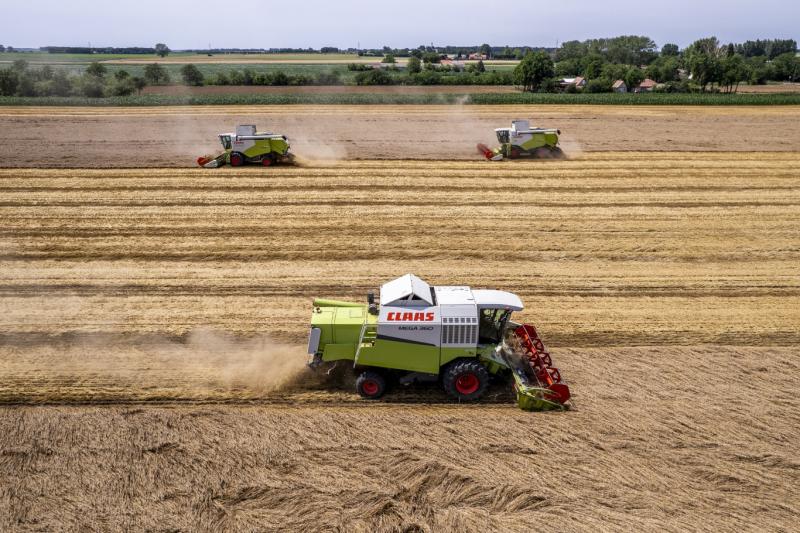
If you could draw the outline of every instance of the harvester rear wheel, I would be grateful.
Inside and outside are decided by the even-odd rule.
[[[263,157],[261,161],[261,164],[266,167],[271,166],[274,162],[273,158],[271,154],[263,156]]]
[[[356,381],[356,390],[361,397],[368,399],[378,399],[385,393],[386,387],[386,381],[381,375],[373,371],[363,371],[358,377]]]
[[[243,165],[245,161],[244,155],[238,152],[232,152],[229,159],[231,167],[238,167]]]
[[[461,401],[471,401],[479,399],[486,391],[489,381],[489,373],[485,366],[476,360],[461,360],[455,362],[448,366],[443,375],[443,387],[446,393],[452,397]]]

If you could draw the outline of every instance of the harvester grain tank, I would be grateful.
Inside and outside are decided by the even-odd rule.
[[[546,159],[563,158],[564,154],[559,145],[560,130],[549,128],[531,128],[528,120],[513,120],[510,128],[495,128],[496,135],[500,146],[492,150],[484,144],[477,144],[478,151],[488,159],[494,161],[499,161],[505,158],[512,159],[525,158]]]
[[[512,313],[524,309],[520,298],[513,293],[496,290],[476,290],[466,286],[431,286],[417,276],[408,274],[382,285],[378,303],[370,293],[365,304],[323,299],[314,299],[308,348],[310,366],[314,368],[326,362],[343,361],[352,365],[357,374],[356,389],[363,398],[374,399],[381,397],[390,383],[439,382],[447,394],[460,401],[476,400],[483,396],[492,377],[505,377],[513,379],[518,405],[525,410],[565,409],[569,406],[570,392],[533,326],[510,321]]]
[[[197,159],[198,164],[206,168],[215,168],[228,164],[234,167],[242,166],[247,163],[253,163],[268,166],[278,163],[289,163],[293,162],[293,156],[289,151],[290,147],[288,138],[284,135],[267,132],[257,132],[255,125],[238,125],[234,133],[224,133],[217,135],[224,150],[220,155],[213,157],[202,156]]]

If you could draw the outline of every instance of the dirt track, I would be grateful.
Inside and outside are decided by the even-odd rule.
[[[800,151],[800,106],[757,107],[519,106],[227,106],[131,108],[0,108],[0,167],[193,167],[197,156],[222,151],[216,134],[232,130],[235,125],[249,123],[290,136],[295,153],[306,158],[347,160],[358,159],[476,159],[475,143],[496,144],[493,129],[509,125],[512,118],[528,118],[538,125],[557,127],[563,131],[563,147],[572,157],[588,151]]]
[[[510,163],[415,161],[320,163],[303,168],[92,170],[0,169],[0,402],[0,530],[108,529],[256,530],[263,529],[523,531],[537,524],[564,530],[790,529],[800,516],[794,493],[800,479],[800,369],[796,356],[800,318],[799,153],[675,153],[593,152],[571,161]],[[361,298],[382,281],[410,270],[437,284],[457,282],[516,291],[528,306],[519,318],[536,323],[575,393],[576,412],[533,415],[516,410],[503,387],[478,406],[452,406],[436,390],[400,391],[377,405],[356,400],[345,383],[298,377],[311,297]]]

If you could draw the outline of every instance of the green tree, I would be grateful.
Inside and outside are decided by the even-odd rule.
[[[578,61],[588,54],[588,47],[586,44],[576,40],[564,42],[556,52],[555,58],[557,62],[560,62],[568,60],[574,60]]]
[[[152,85],[167,84],[170,80],[169,72],[161,65],[157,63],[151,63],[153,64],[146,65],[144,69],[144,77],[148,84]]]
[[[600,74],[600,78],[605,79],[613,81],[612,82],[620,79],[625,80],[626,76],[628,73],[629,67],[625,65],[611,63],[607,63],[603,65]]]
[[[25,72],[28,68],[29,65],[27,61],[23,59],[18,59],[13,61],[12,66],[12,67],[16,72],[20,73]]]
[[[147,81],[142,77],[141,77],[135,76],[137,77],[132,77],[131,80],[137,92],[137,94],[141,94],[141,91],[146,87],[147,83]]]
[[[102,79],[95,76],[89,76],[84,76],[81,85],[81,93],[85,96],[92,98],[96,98],[103,97],[105,92],[105,85]]]
[[[421,63],[419,58],[413,55],[408,59],[407,65],[407,69],[409,74],[415,74],[421,72]]]
[[[638,86],[644,79],[644,73],[639,67],[633,66],[628,69],[623,78],[625,82],[627,87],[631,89]]]
[[[86,72],[88,75],[96,78],[101,79],[106,75],[107,69],[104,65],[96,61],[94,61],[87,67]]]
[[[19,82],[19,75],[17,71],[13,69],[0,69],[0,96],[12,96],[16,93]]]
[[[588,80],[590,80],[599,77],[605,63],[605,60],[603,56],[599,54],[593,54],[585,59],[585,65],[583,71],[583,76]]]
[[[422,57],[424,63],[429,64],[437,64],[441,62],[441,57],[438,53],[432,52],[425,52]]]
[[[719,82],[721,75],[720,57],[721,53],[719,42],[716,37],[712,37],[697,40],[685,50],[686,64],[690,71],[694,79],[700,86],[702,91],[705,91],[709,84]]]
[[[116,80],[111,88],[111,92],[113,96],[128,96],[132,94],[136,89],[134,82],[129,78],[124,78],[121,80]]]
[[[171,51],[167,45],[163,43],[158,43],[154,46],[156,54],[163,58],[167,56],[170,52]]]
[[[28,74],[30,73],[25,72],[20,75],[19,80],[19,84],[17,88],[17,95],[22,96],[35,96],[36,92],[34,79]]]
[[[73,86],[72,82],[63,70],[55,71],[51,84],[51,94],[58,96],[67,96],[72,92]]]
[[[120,70],[119,70],[114,73],[114,77],[117,81],[121,81],[130,77],[130,75],[126,70],[122,69]]]
[[[514,80],[517,85],[521,86],[524,91],[535,91],[543,81],[554,76],[554,65],[552,60],[546,52],[530,52],[516,67],[514,71]]]
[[[795,81],[800,78],[800,58],[797,57],[795,53],[791,52],[779,55],[771,62],[774,70],[774,77],[780,80]]]
[[[558,77],[575,77],[582,73],[583,69],[579,59],[566,59],[555,64],[555,72]]]
[[[590,80],[585,87],[585,91],[589,93],[598,93],[611,92],[612,88],[612,81],[604,78],[600,78],[598,79]]]
[[[645,73],[646,77],[654,80],[660,83],[665,83],[674,81],[678,81],[678,75],[679,61],[676,56],[662,56],[649,65]]]
[[[272,76],[271,85],[276,86],[288,86],[290,81],[288,75],[282,71],[278,69]]]
[[[726,57],[721,61],[720,68],[720,85],[725,87],[725,92],[729,93],[737,91],[740,83],[747,80],[750,74],[749,70],[745,61],[741,55],[736,54]]]
[[[355,81],[357,85],[390,85],[392,82],[392,78],[388,73],[381,69],[374,69],[370,71],[358,73],[355,77]]]
[[[492,49],[490,45],[485,43],[480,46],[479,51],[480,53],[485,55],[488,59],[492,57]]]
[[[476,71],[476,72],[483,73],[486,71],[485,66],[483,62],[483,60],[479,60],[475,67]]]
[[[661,51],[661,55],[666,57],[675,56],[679,56],[679,48],[677,44],[667,43],[662,46]]]
[[[186,64],[180,70],[182,78],[185,84],[191,86],[199,86],[203,84],[204,80],[204,75],[195,65],[191,64]]]
[[[395,64],[396,62],[395,56],[392,54],[386,54],[381,61],[382,63],[389,64]]]
[[[763,85],[769,80],[775,78],[775,70],[773,65],[767,63],[766,56],[754,56],[756,57],[751,57],[746,60],[747,66],[749,73],[748,83],[755,85]]]

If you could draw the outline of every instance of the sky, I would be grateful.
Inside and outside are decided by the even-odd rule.
[[[631,34],[651,36],[659,46],[668,41],[685,47],[696,39],[714,35],[724,43],[760,38],[792,38],[800,41],[800,0],[593,0],[514,1],[466,0],[451,1],[403,0],[399,2],[351,0],[256,1],[162,0],[113,1],[61,0],[2,0],[0,10],[6,23],[0,36],[0,44],[21,48],[53,45],[66,46],[149,46],[162,41],[172,49],[237,48],[318,48],[323,46],[377,48],[385,45],[398,48],[426,45],[473,45],[486,42],[496,46],[510,45],[555,46],[562,41]]]

